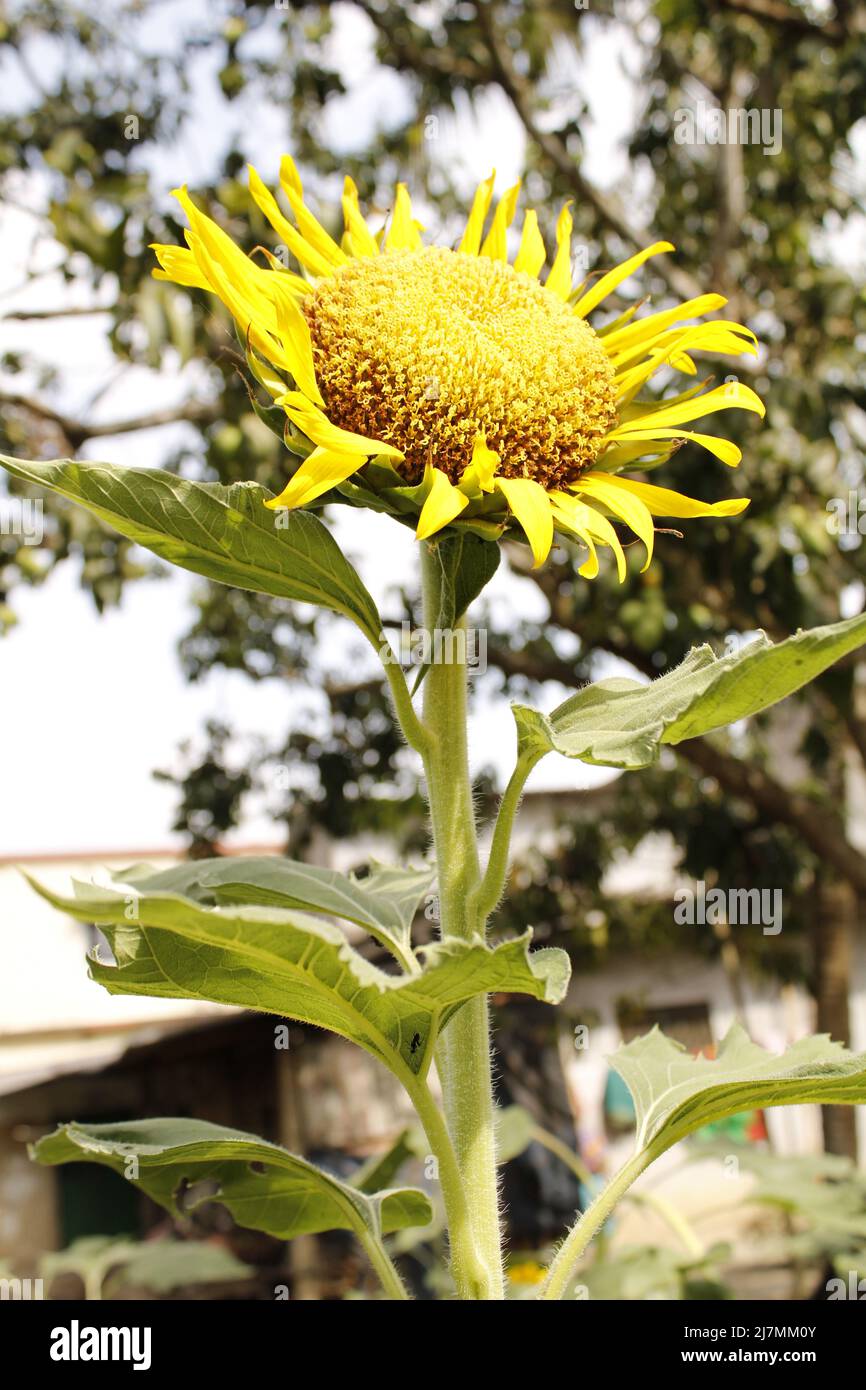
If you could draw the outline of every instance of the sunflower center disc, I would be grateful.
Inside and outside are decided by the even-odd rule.
[[[354,260],[315,288],[302,304],[311,332],[317,377],[333,424],[397,446],[407,457],[402,470],[409,481],[417,482],[428,459],[457,482],[470,460],[476,433],[485,432],[488,446],[500,453],[502,476],[533,478],[549,488],[570,482],[595,461],[603,436],[616,420],[613,369],[595,332],[535,279],[501,262],[436,247]]]

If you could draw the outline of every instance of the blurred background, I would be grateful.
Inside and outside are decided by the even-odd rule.
[[[282,488],[286,465],[230,361],[231,325],[217,302],[151,279],[149,242],[183,240],[171,188],[184,182],[246,249],[275,240],[246,191],[247,159],[275,186],[280,154],[293,153],[321,219],[336,232],[343,173],[354,176],[365,208],[386,217],[396,180],[405,180],[431,238],[453,243],[475,184],[495,167],[500,192],[519,178],[549,240],[563,199],[573,199],[575,267],[607,267],[659,237],[677,246],[622,289],[662,307],[712,288],[760,336],[761,354],[735,366],[767,403],[767,420],[728,413],[721,428],[745,450],[738,475],[688,445],[666,467],[665,483],[713,500],[738,490],[754,499],[744,518],[690,523],[687,540],[661,535],[650,571],[583,582],[565,551],[531,574],[519,546],[500,569],[473,621],[486,639],[486,669],[472,679],[472,741],[480,817],[488,819],[513,751],[510,698],[552,706],[590,677],[665,671],[698,642],[724,643],[762,628],[774,639],[863,609],[866,195],[866,19],[863,4],[763,0],[313,4],[227,0],[0,4],[0,450],[21,456],[91,458]],[[189,1114],[261,1133],[345,1175],[400,1140],[410,1178],[433,1187],[401,1093],[365,1054],[297,1024],[275,1049],[273,1020],[202,1004],[110,997],[87,979],[85,953],[97,935],[59,917],[32,894],[14,865],[53,880],[192,855],[283,853],[342,868],[426,852],[423,804],[413,764],[398,744],[375,667],[339,620],[173,572],[83,514],[12,484],[0,496],[0,1277],[38,1277],[53,1296],[344,1298],[372,1293],[364,1260],[346,1237],[300,1238],[288,1247],[234,1227],[217,1204],[173,1223],[114,1174],[86,1166],[35,1168],[25,1146],[59,1121]],[[653,1024],[708,1056],[735,1016],[772,1050],[814,1030],[866,1049],[866,689],[852,657],[776,712],[665,754],[655,770],[629,775],[545,761],[530,779],[508,901],[497,923],[569,949],[577,975],[564,1009],[498,999],[496,1027],[512,1293],[533,1289],[540,1255],[629,1146],[633,1114],[604,1057]],[[866,1126],[852,1108],[796,1108],[748,1115],[672,1154],[637,1187],[581,1276],[593,1297],[827,1298],[830,1278],[866,1275]],[[413,539],[385,517],[332,507],[327,518],[391,623],[411,619],[417,598]],[[781,892],[781,927],[676,919],[677,902],[702,887]],[[439,1294],[431,1240],[403,1235],[403,1263],[421,1296]],[[705,373],[721,381],[731,366],[708,361]]]

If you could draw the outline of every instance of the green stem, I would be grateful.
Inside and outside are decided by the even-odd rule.
[[[476,1250],[475,1237],[463,1181],[450,1135],[442,1114],[425,1080],[415,1078],[404,1082],[438,1165],[438,1176],[443,1198],[448,1226],[451,1268],[459,1299],[470,1301],[484,1299],[488,1282],[487,1272]]]
[[[381,1242],[362,1223],[357,1229],[358,1237],[382,1285],[384,1291],[391,1300],[408,1301],[410,1296],[397,1270]]]
[[[469,939],[479,934],[480,924],[472,904],[481,880],[468,757],[467,724],[467,673],[465,661],[433,662],[424,682],[424,722],[429,742],[423,759],[437,868],[441,935]],[[489,1014],[486,996],[467,1002],[447,1025],[436,1052],[447,1120],[469,1208],[476,1251],[486,1274],[481,1297],[497,1300],[504,1297],[496,1159]],[[447,576],[434,546],[421,546],[425,625],[432,638],[447,612]],[[452,643],[452,651],[460,651],[460,643]]]
[[[389,648],[390,656],[387,660],[379,653],[391,693],[392,701],[399,726],[408,745],[424,758],[429,742],[428,734],[418,717],[414,708],[410,691],[403,671],[393,650]]]
[[[643,1150],[633,1156],[594,1200],[575,1224],[560,1248],[550,1268],[547,1280],[539,1296],[543,1300],[559,1300],[565,1297],[575,1266],[594,1236],[603,1225],[627,1190],[653,1160],[655,1156],[651,1151]]]
[[[629,1200],[645,1206],[657,1214],[677,1237],[688,1255],[696,1259],[702,1259],[706,1252],[705,1247],[685,1215],[666,1198],[651,1192],[643,1192],[631,1196]]]
[[[504,890],[508,871],[511,837],[516,815],[528,776],[542,755],[538,753],[525,753],[520,756],[500,802],[484,876],[475,896],[474,907],[480,922],[484,925],[498,904]]]
[[[540,1144],[561,1160],[585,1187],[591,1188],[594,1181],[594,1175],[588,1167],[571,1149],[554,1134],[540,1126],[534,1125],[531,1131],[531,1138]]]

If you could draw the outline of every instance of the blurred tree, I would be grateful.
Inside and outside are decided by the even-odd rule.
[[[185,419],[189,426],[153,462],[226,480],[252,476],[273,487],[282,475],[278,446],[251,411],[225,316],[217,305],[149,280],[149,241],[180,237],[167,215],[155,157],[208,108],[237,130],[193,188],[246,246],[271,237],[236,177],[256,142],[255,112],[284,113],[286,145],[322,180],[345,168],[384,212],[396,177],[405,177],[447,226],[461,202],[443,131],[454,113],[495,96],[524,134],[528,196],[545,211],[548,235],[560,198],[574,198],[576,249],[602,267],[662,235],[679,247],[643,272],[656,307],[708,287],[722,290],[766,346],[756,366],[737,366],[768,402],[764,426],[732,420],[745,454],[739,486],[754,500],[744,519],[692,524],[686,541],[660,535],[654,567],[618,588],[609,572],[592,585],[578,579],[570,552],[525,580],[542,592],[550,621],[490,635],[491,658],[512,688],[581,684],[611,657],[649,676],[677,662],[692,644],[764,627],[773,638],[862,608],[865,553],[858,528],[839,537],[828,526],[828,502],[860,495],[864,437],[862,252],[855,267],[851,250],[863,228],[863,171],[851,148],[866,96],[866,9],[847,0],[814,11],[791,0],[644,0],[584,8],[567,0],[480,0],[407,6],[382,0],[345,0],[340,5],[222,0],[207,7],[129,0],[106,17],[94,0],[70,7],[41,0],[9,5],[0,27],[0,52],[11,100],[0,115],[0,189],[8,206],[24,200],[35,216],[31,279],[44,272],[45,257],[105,309],[108,339],[120,373],[143,366],[172,373],[194,359],[208,364],[193,398],[142,417],[96,424],[92,400],[75,419],[56,408],[64,369],[13,349],[4,355],[2,445],[14,453],[76,453],[102,436]],[[781,973],[799,971],[806,928],[820,1028],[847,1040],[848,958],[866,884],[866,863],[846,805],[850,777],[864,775],[866,715],[850,660],[784,709],[734,734],[686,744],[638,782],[621,778],[603,823],[566,827],[553,863],[518,866],[519,913],[566,937],[582,960],[598,959],[601,942],[646,946],[681,939],[667,909],[598,901],[602,870],[617,846],[663,826],[682,848],[686,873],[723,884],[785,886],[785,932],[756,942],[753,929],[734,928],[726,949]],[[258,747],[248,772],[289,766],[283,802],[273,808],[295,844],[304,844],[314,823],[336,831],[394,823],[397,798],[418,804],[385,724],[381,696],[366,685],[339,691],[337,727],[324,743],[311,725]],[[193,677],[221,663],[249,674],[310,678],[314,627],[269,602],[215,588],[205,591],[182,654]],[[0,622],[11,622],[13,590],[72,553],[99,607],[116,601],[124,583],[154,569],[77,512],[56,510],[40,553],[0,535]],[[598,188],[583,172],[582,157],[592,124],[583,56],[612,36],[631,78],[636,110],[627,171],[616,191]],[[354,129],[350,154],[327,147],[326,120],[352,83],[339,33],[349,34],[366,82],[388,74],[391,97],[368,139]],[[688,112],[733,107],[779,113],[781,147],[682,140]],[[727,495],[731,482],[687,445],[668,465],[665,480],[689,490],[702,464],[701,496]],[[854,1114],[826,1118],[828,1144],[851,1152]],[[187,789],[181,820],[194,840],[199,801]],[[512,566],[525,573],[525,552],[515,546]],[[362,765],[371,731],[375,767]]]

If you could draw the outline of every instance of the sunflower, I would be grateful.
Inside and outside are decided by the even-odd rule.
[[[398,184],[387,226],[374,235],[361,212],[356,185],[347,177],[342,199],[345,230],[339,244],[309,210],[295,163],[285,156],[279,176],[292,221],[251,166],[251,197],[304,274],[294,274],[268,249],[256,248],[264,263],[253,260],[179,188],[175,193],[188,217],[187,248],[156,244],[157,277],[215,293],[237,321],[251,371],[281,414],[285,443],[300,460],[286,487],[267,506],[292,509],[332,499],[389,512],[413,526],[420,541],[459,527],[493,541],[508,531],[528,540],[536,567],[547,558],[556,532],[586,547],[580,574],[593,579],[599,571],[598,547],[610,547],[622,581],[627,565],[617,526],[624,524],[643,544],[650,564],[656,518],[730,517],[749,505],[745,497],[707,503],[620,473],[623,468],[654,469],[689,439],[732,467],[742,456],[733,442],[682,427],[732,406],[764,414],[755,392],[735,379],[714,388],[705,380],[670,398],[639,402],[640,390],[663,368],[697,376],[693,353],[756,354],[755,334],[735,321],[704,317],[724,307],[724,297],[707,293],[660,312],[639,316],[640,303],[595,328],[586,320],[647,259],[675,248],[658,241],[605,273],[573,286],[570,249],[573,220],[567,203],[557,219],[555,255],[542,281],[547,255],[535,211],[526,210],[516,256],[509,262],[506,236],[517,210],[519,183],[506,192],[489,218],[495,177],[480,184],[457,249],[424,244],[405,184]]]

